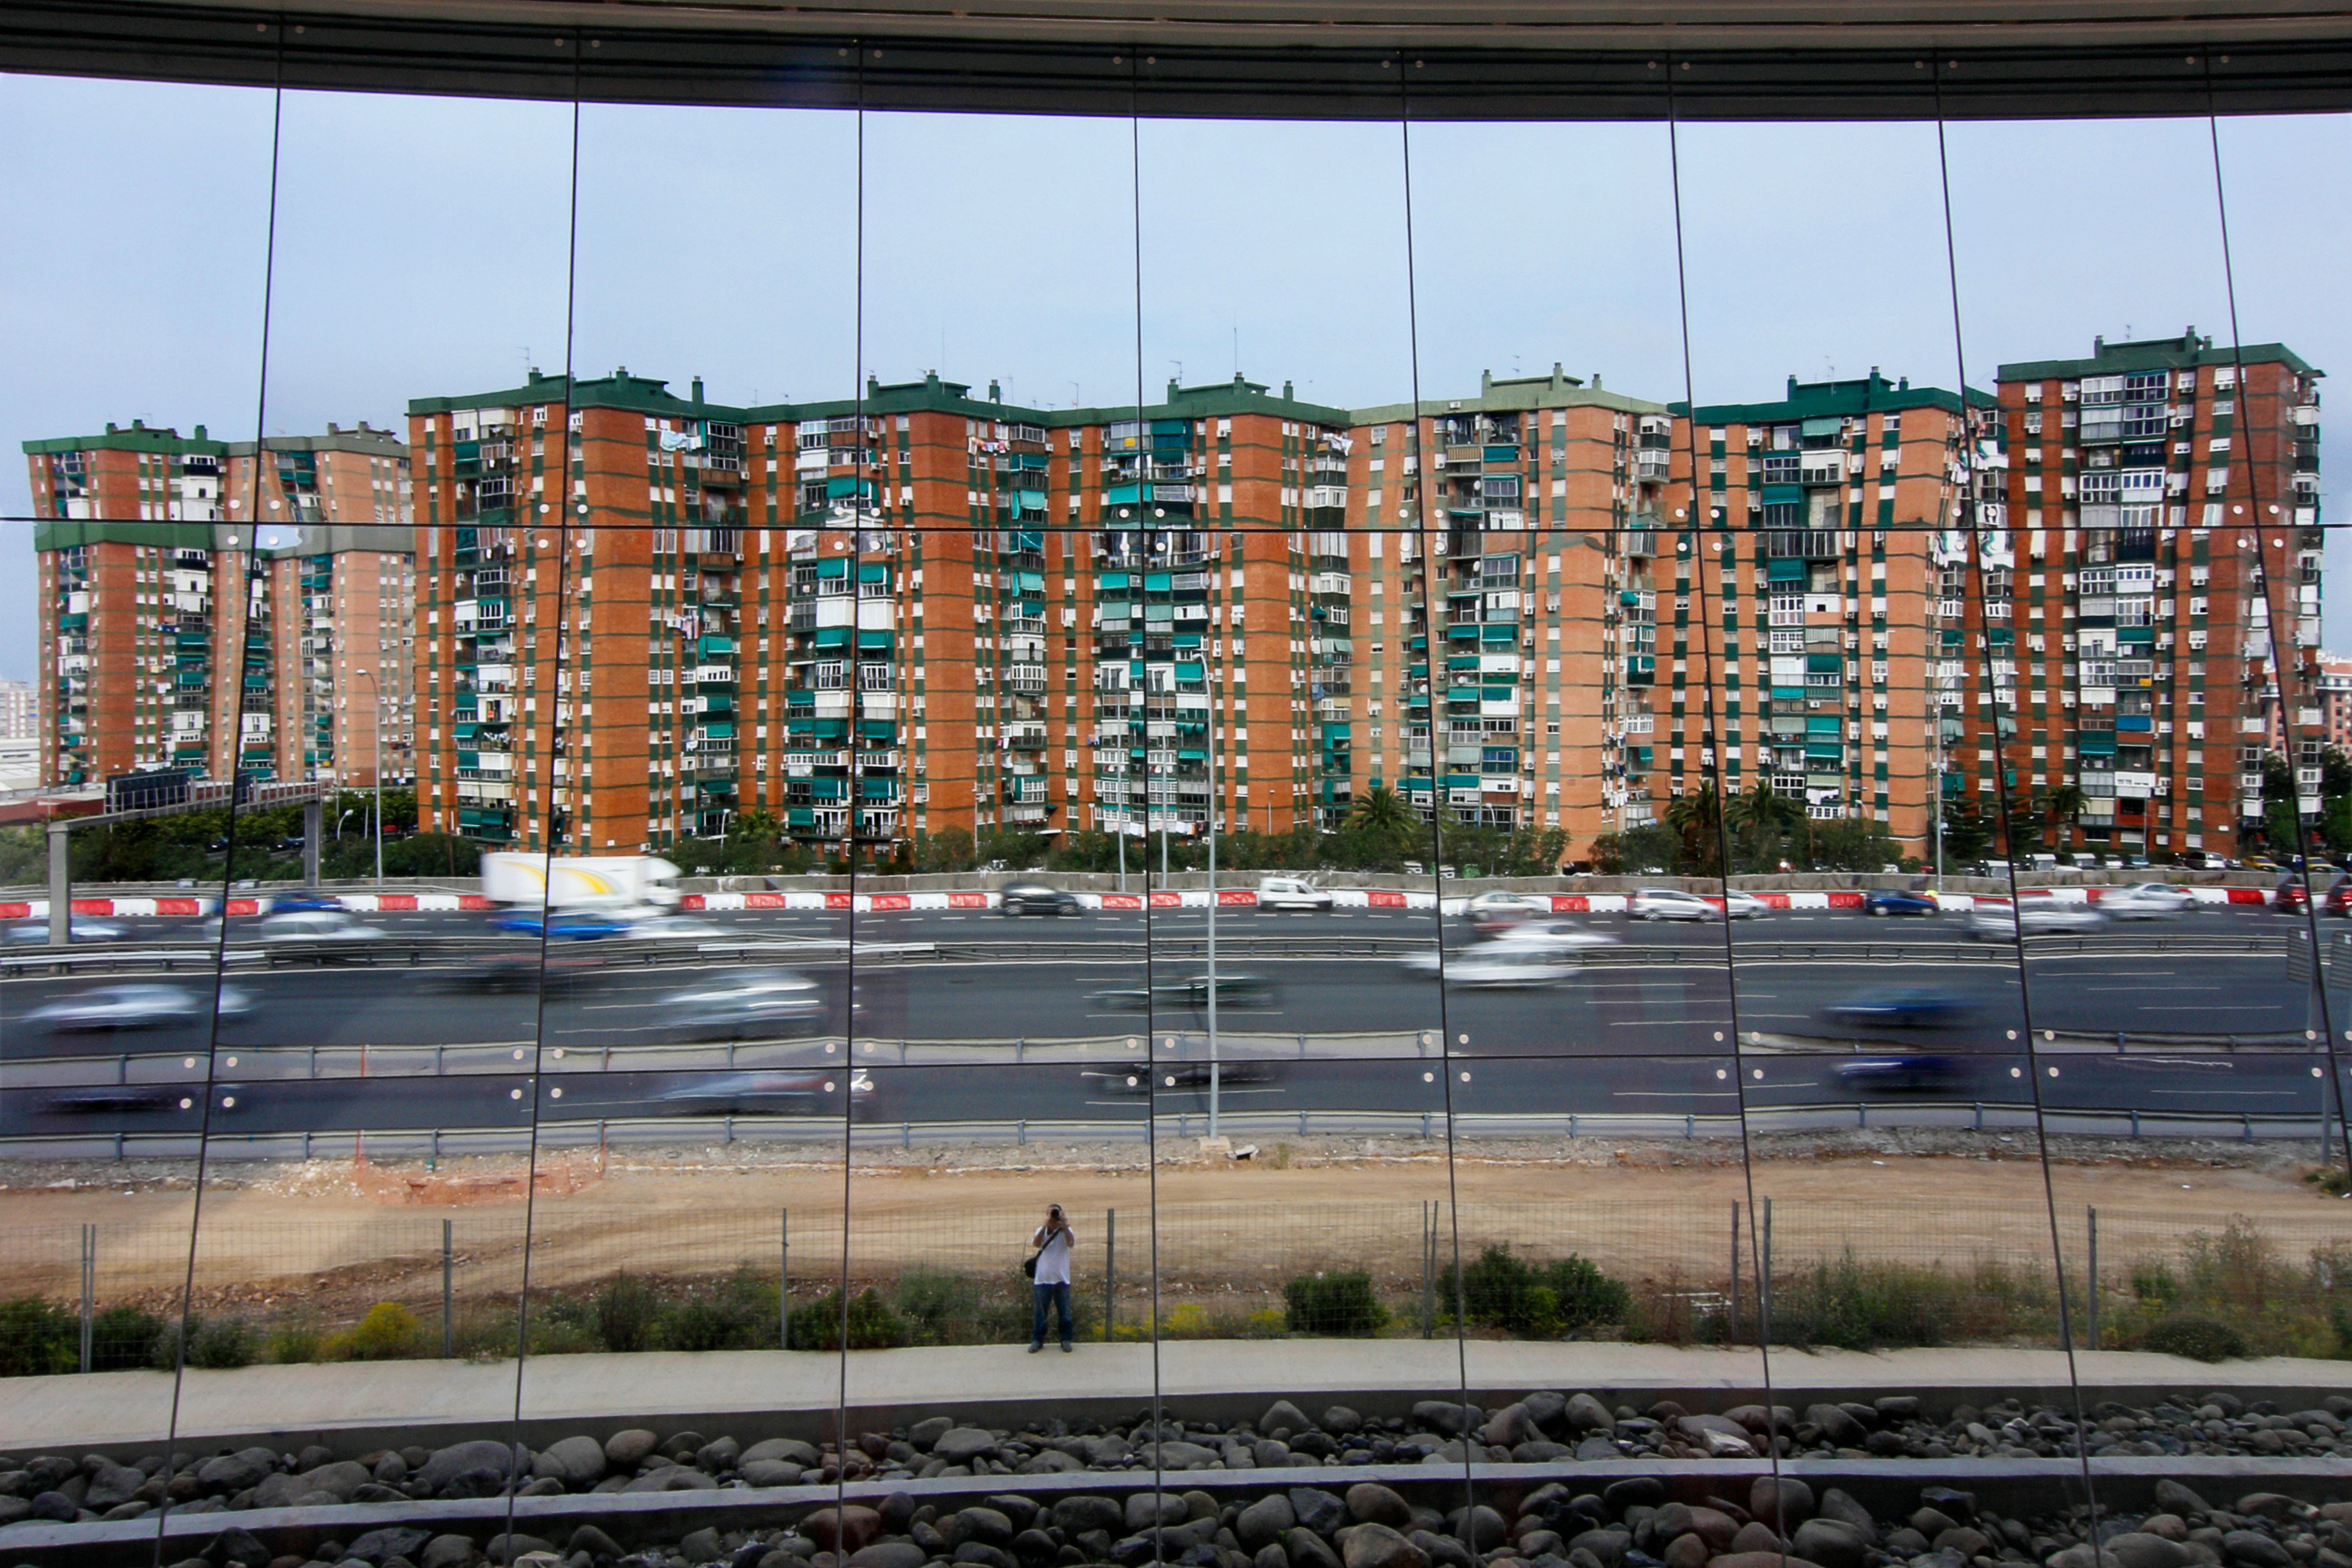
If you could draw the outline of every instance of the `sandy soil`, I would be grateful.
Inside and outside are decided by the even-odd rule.
[[[1131,1146],[859,1152],[855,1168],[719,1148],[649,1149],[542,1163],[529,1206],[520,1163],[467,1159],[423,1167],[333,1161],[215,1168],[205,1194],[195,1279],[200,1300],[271,1310],[303,1301],[328,1310],[391,1294],[438,1300],[444,1219],[461,1289],[475,1297],[517,1288],[527,1248],[533,1287],[574,1288],[620,1272],[677,1277],[717,1275],[746,1262],[771,1279],[788,1239],[794,1280],[838,1277],[847,1204],[852,1277],[880,1278],[918,1264],[995,1275],[1014,1269],[1046,1202],[1063,1203],[1082,1232],[1081,1268],[1097,1277],[1116,1210],[1118,1274],[1140,1289],[1156,1247],[1164,1288],[1253,1296],[1307,1268],[1370,1268],[1389,1290],[1418,1288],[1425,1226],[1435,1225],[1441,1259],[1500,1240],[1538,1258],[1580,1251],[1626,1277],[1715,1284],[1728,1275],[1737,1204],[1746,1278],[1753,1279],[1752,1203],[1770,1199],[1776,1260],[1843,1251],[1948,1265],[1983,1258],[2046,1269],[2053,1249],[2043,1169],[2030,1142],[1857,1136],[1757,1145],[1746,1169],[1735,1143],[1487,1147],[1454,1159],[1416,1140],[1306,1140],[1260,1148],[1246,1161],[1164,1147],[1156,1171]],[[2324,1199],[2299,1178],[2308,1163],[2276,1147],[2105,1144],[2053,1162],[2049,1180],[2071,1268],[2079,1267],[2087,1208],[2097,1207],[2103,1259],[2175,1248],[2186,1232],[2250,1216],[2293,1258],[2328,1240],[2352,1241],[2352,1204]],[[153,1165],[0,1167],[0,1294],[76,1291],[80,1226],[98,1226],[100,1296],[166,1300],[186,1275],[192,1171]]]

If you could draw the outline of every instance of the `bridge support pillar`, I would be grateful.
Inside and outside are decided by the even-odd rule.
[[[50,821],[47,830],[47,945],[54,947],[67,947],[70,940],[69,825],[64,820]]]
[[[306,885],[315,886],[320,879],[323,803],[316,798],[306,801],[303,806],[303,879]]]

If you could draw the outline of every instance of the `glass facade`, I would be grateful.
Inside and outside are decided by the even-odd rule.
[[[1182,1563],[1192,1568],[2340,1567],[2352,1557],[2352,1188],[2343,965],[2352,882],[2352,667],[2327,651],[2320,380],[2347,321],[2311,259],[2347,214],[2300,171],[2352,154],[2338,118],[1747,124],[1425,121],[1382,79],[1343,119],[1230,121],[461,100],[2,77],[0,114],[56,158],[0,177],[29,214],[70,185],[86,211],[0,242],[10,327],[39,368],[0,400],[27,467],[5,497],[0,825],[0,1558],[28,1563],[750,1564],[776,1568]],[[2128,239],[2056,188],[2074,170],[2140,164],[2171,200]]]

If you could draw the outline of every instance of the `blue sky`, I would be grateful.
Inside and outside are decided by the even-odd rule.
[[[250,90],[0,76],[0,199],[13,217],[0,247],[0,510],[22,519],[29,504],[19,443],[138,418],[240,438],[366,420],[400,428],[409,396],[510,385],[530,365],[586,373],[624,365],[733,401],[845,395],[856,365],[891,381],[939,370],[1033,404],[1107,403],[1166,383],[1248,374],[1342,406],[1404,400],[1436,395],[1551,365],[1661,401],[1685,393],[1669,134],[1660,124],[1416,125],[1411,133],[1412,267],[1408,271],[1405,140],[1395,124],[1144,122],[1035,119],[870,114],[863,124],[862,289],[858,121],[843,113],[590,106],[581,110],[577,274],[571,278],[570,106],[293,92],[283,101],[273,246],[270,95]],[[1678,147],[1693,380],[1700,402],[1772,397],[1787,377],[1884,372],[1947,386],[1958,379],[1934,126],[1685,126]],[[2094,335],[2231,334],[2208,128],[2199,121],[1955,125],[1947,133],[1961,314],[1970,380],[1986,385],[2000,361],[2087,353]],[[2316,173],[2352,166],[2352,119],[2312,117],[2222,124],[2241,333],[2352,374],[2352,303],[2324,283],[2352,235],[2352,184]],[[26,678],[34,661],[29,527],[0,523],[0,675]],[[2327,615],[2330,646],[2352,647],[2352,575],[2337,575]],[[2352,458],[2328,420],[2326,512]],[[2351,538],[2330,549],[2331,575],[2352,572]],[[270,304],[266,405],[261,340],[266,276]],[[2132,194],[2090,171],[2137,170]]]

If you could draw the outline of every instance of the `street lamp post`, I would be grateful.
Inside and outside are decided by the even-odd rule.
[[[1208,887],[1206,952],[1207,963],[1207,1022],[1210,1075],[1209,1137],[1213,1140],[1220,1136],[1221,1078],[1218,1020],[1218,982],[1216,954],[1216,927],[1218,906],[1216,881],[1216,841],[1221,793],[1216,764],[1216,716],[1213,710],[1208,730],[1208,773],[1211,787],[1206,827]]]
[[[371,689],[371,724],[374,804],[374,877],[377,891],[382,892],[383,879],[383,789],[382,735],[383,717],[379,685],[374,670],[355,667],[353,674],[367,680]]]

